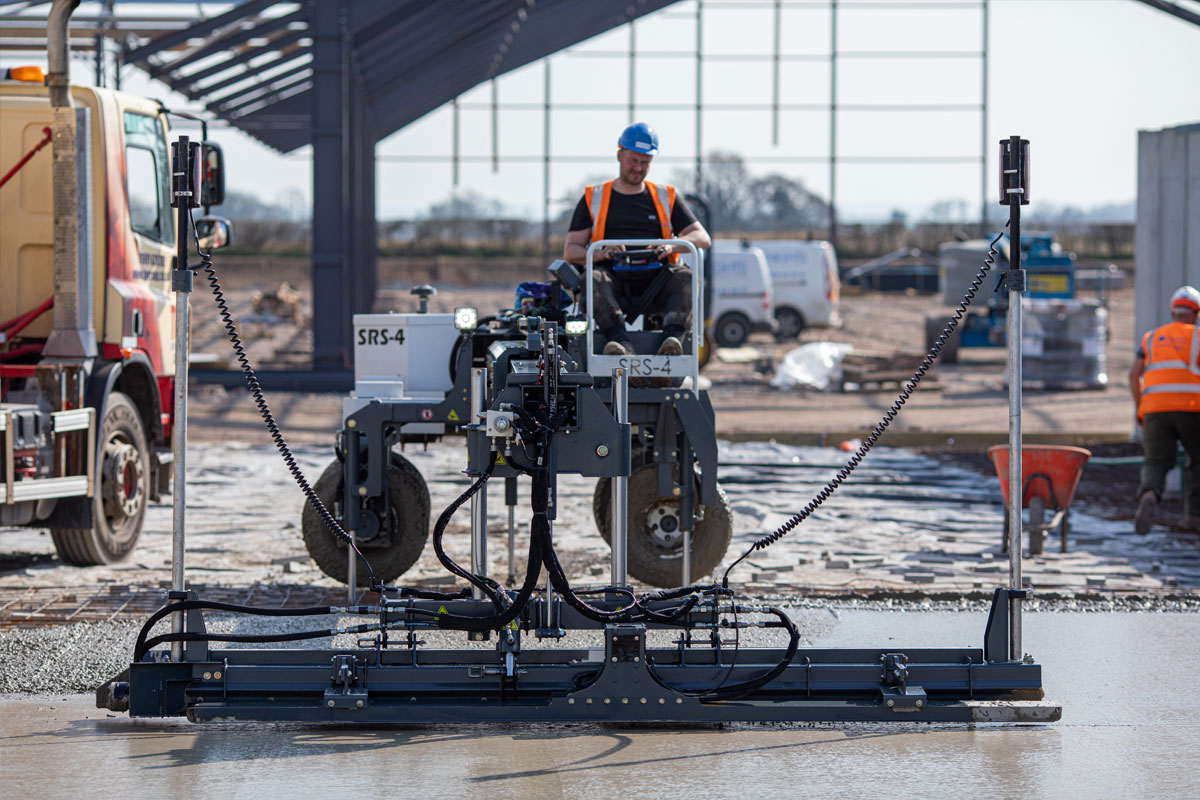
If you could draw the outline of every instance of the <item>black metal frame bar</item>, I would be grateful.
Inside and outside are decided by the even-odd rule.
[[[97,692],[98,705],[142,717],[186,716],[193,721],[228,720],[381,723],[504,722],[791,722],[802,721],[1051,722],[1061,717],[1060,707],[1042,701],[1041,665],[1003,660],[1007,643],[991,642],[989,648],[801,648],[779,679],[748,698],[707,701],[702,694],[719,684],[746,681],[777,664],[784,651],[756,648],[733,649],[718,636],[713,608],[690,612],[686,625],[710,625],[712,639],[681,638],[674,647],[649,647],[647,634],[658,625],[600,624],[586,619],[555,598],[555,618],[562,628],[603,632],[603,648],[521,650],[522,632],[536,631],[546,611],[543,598],[534,598],[523,613],[519,629],[504,629],[495,646],[456,650],[424,648],[415,634],[382,645],[379,637],[354,650],[211,650],[200,642],[189,643],[183,661],[171,663],[166,651],[155,651]],[[416,633],[437,628],[437,613],[487,615],[494,611],[489,601],[390,601],[385,618]],[[1001,635],[991,622],[1007,617],[999,591],[989,622],[989,638]],[[188,630],[203,630],[203,618],[194,610],[188,614]],[[612,596],[596,605],[614,609],[621,600]],[[1000,650],[1000,660],[988,660],[988,649]]]

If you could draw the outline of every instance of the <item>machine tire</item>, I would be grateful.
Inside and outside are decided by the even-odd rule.
[[[424,479],[411,463],[398,454],[392,452],[388,473],[389,506],[391,510],[392,544],[387,547],[372,547],[370,542],[360,542],[359,547],[374,569],[376,579],[386,583],[393,581],[413,566],[419,558],[428,538],[430,514],[430,498]],[[302,535],[308,552],[323,573],[345,584],[348,576],[347,546],[337,535],[328,529],[311,503],[306,502],[302,514]],[[343,489],[343,463],[335,458],[312,487],[330,513],[336,505],[340,505]],[[357,585],[366,586],[370,575],[361,563],[357,572]]]
[[[938,357],[938,361],[949,364],[958,362],[958,352],[961,339],[961,327],[964,321],[960,321],[959,325],[947,340]],[[930,316],[925,318],[925,346],[927,352],[931,349],[949,320],[940,316]]]
[[[651,464],[635,470],[629,479],[628,491],[630,520],[627,547],[627,567],[629,576],[650,585],[662,588],[676,587],[680,584],[682,560],[682,541],[668,547],[655,540],[649,524],[651,514],[661,507],[677,507],[677,500],[658,496],[657,465]],[[691,544],[691,576],[694,583],[713,572],[724,558],[732,537],[732,514],[723,490],[717,485],[717,503],[697,508],[703,511],[703,519],[696,519]],[[597,483],[593,498],[593,511],[597,526],[604,540],[611,544],[611,482],[609,478],[600,478]]]
[[[794,309],[785,307],[775,309],[775,317],[778,327],[775,337],[777,341],[784,342],[799,339],[805,327],[804,320],[800,313]]]
[[[748,339],[752,329],[751,324],[747,317],[739,312],[728,312],[719,318],[714,327],[714,335],[717,342],[721,347],[739,347],[745,344]]]
[[[79,566],[91,566],[116,562],[126,558],[134,548],[140,535],[150,491],[150,452],[144,425],[133,401],[123,392],[111,392],[105,402],[103,418],[98,428],[97,451],[100,468],[92,501],[94,523],[91,528],[69,528],[51,529],[51,535],[60,558],[66,563]]]

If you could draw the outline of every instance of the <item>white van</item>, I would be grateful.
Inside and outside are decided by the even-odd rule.
[[[767,261],[762,250],[737,240],[717,240],[713,242],[711,253],[712,275],[712,335],[720,347],[738,347],[744,345],[751,333],[763,331],[774,333],[776,326],[773,301],[772,282]]]
[[[840,290],[836,254],[828,241],[780,240],[757,240],[750,243],[763,251],[766,257],[774,289],[775,316],[778,323],[777,337],[781,340],[796,339],[805,327],[840,327],[841,323],[838,308]]]

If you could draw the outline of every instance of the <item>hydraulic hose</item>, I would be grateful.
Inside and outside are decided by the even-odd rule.
[[[225,611],[259,616],[292,617],[315,616],[344,613],[351,614],[368,614],[377,609],[366,605],[342,607],[332,606],[305,607],[292,609],[255,607],[213,601],[193,600],[185,600],[168,604],[151,615],[141,629],[135,644],[134,661],[139,661],[150,648],[163,641],[184,641],[177,639],[164,639],[160,637],[148,643],[147,638],[156,622],[176,612],[198,609]],[[231,639],[222,639],[226,641],[236,641]]]
[[[370,577],[370,585],[374,588],[377,584],[371,564],[358,548],[353,536],[344,530],[316,494],[301,470],[288,446],[268,404],[255,372],[249,360],[214,268],[211,253],[202,251],[190,208],[189,217],[196,247],[227,335],[256,406],[288,470],[299,487],[328,529],[339,538],[350,545],[366,567]]]
[[[1009,227],[1007,222],[1004,227],[990,243],[988,253],[963,298],[958,304],[950,319],[895,400],[846,464],[808,503],[804,508],[781,525],[777,530],[755,541],[750,548],[728,567],[723,576],[722,585],[727,586],[729,572],[752,553],[769,547],[803,522],[823,504],[853,472],[889,426],[933,364],[962,319],[982,285],[998,254],[996,246]]]

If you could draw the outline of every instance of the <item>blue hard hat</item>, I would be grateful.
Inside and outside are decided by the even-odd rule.
[[[657,154],[658,144],[658,136],[654,129],[646,123],[640,122],[629,126],[623,132],[618,141],[619,147],[636,151],[648,155],[653,156]]]

